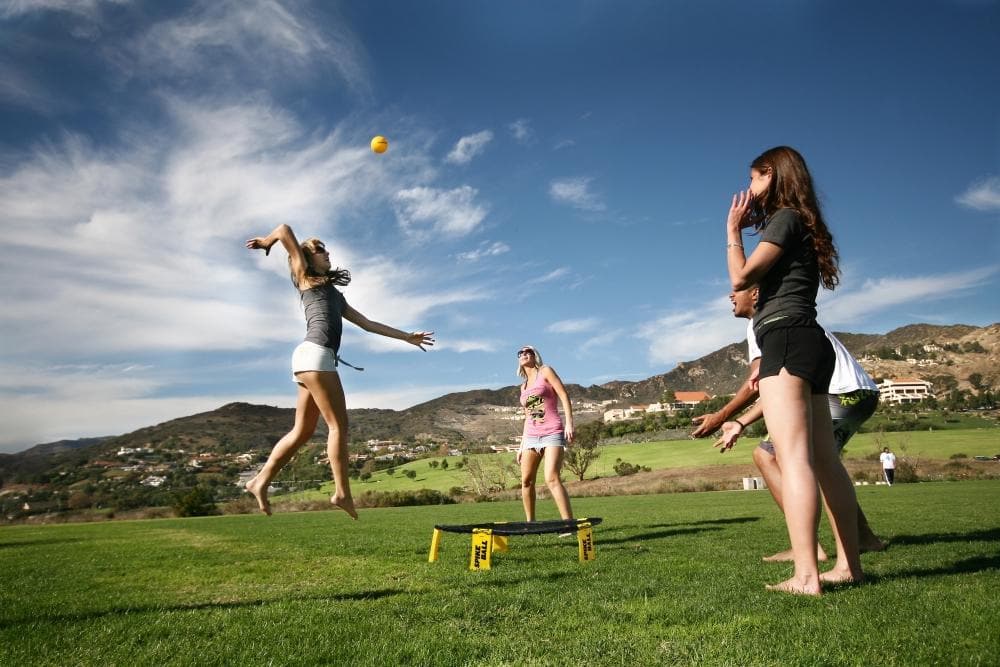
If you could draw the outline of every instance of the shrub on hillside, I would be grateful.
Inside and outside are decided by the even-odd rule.
[[[652,471],[650,467],[635,465],[618,458],[613,468],[616,474],[620,476],[626,476],[635,474],[643,471],[647,472]]]
[[[361,508],[372,507],[389,507],[427,505],[454,504],[455,500],[439,491],[430,489],[420,489],[413,491],[390,491],[386,492],[366,491],[360,497],[356,498],[356,506]]]
[[[192,489],[186,493],[176,496],[172,507],[176,515],[180,517],[203,516],[213,515],[218,513],[215,503],[214,495],[208,488],[199,486]]]

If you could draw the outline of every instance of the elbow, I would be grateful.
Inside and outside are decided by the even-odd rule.
[[[753,282],[746,277],[740,276],[736,276],[731,278],[731,289],[734,291],[742,291],[747,289],[752,286]]]

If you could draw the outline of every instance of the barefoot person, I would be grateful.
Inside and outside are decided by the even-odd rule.
[[[877,408],[879,391],[876,384],[835,336],[824,328],[824,332],[835,350],[836,365],[829,389],[829,401],[836,447],[840,453],[848,441]],[[745,428],[763,416],[759,403],[734,421],[729,419],[757,397],[757,392],[750,388],[748,399],[736,404],[737,396],[717,412],[699,418],[700,426],[692,435],[703,437],[715,431],[718,426],[722,426],[722,437],[714,444],[724,452],[733,447]],[[748,355],[752,374],[759,365],[761,354],[753,334],[753,312],[757,297],[757,288],[730,293],[734,316],[749,319],[747,331]],[[781,471],[776,460],[773,443],[764,439],[753,452],[753,458],[778,506],[784,511],[781,489]],[[857,512],[860,552],[884,550],[885,546],[873,532],[862,509],[858,505]],[[771,562],[792,560],[792,554],[789,549],[762,559]],[[828,556],[817,542],[817,559],[825,562]]]
[[[543,460],[545,481],[562,519],[572,519],[572,514],[569,497],[560,476],[566,445],[572,442],[574,433],[572,407],[566,391],[559,377],[552,368],[543,364],[541,356],[533,346],[525,346],[518,351],[518,374],[525,380],[521,386],[520,401],[526,413],[521,445],[516,458],[521,468],[522,500],[527,521],[535,521],[536,483],[537,471]],[[556,402],[557,396],[562,406],[565,417],[565,425],[559,414]]]
[[[370,332],[405,341],[420,348],[433,345],[433,332],[420,331],[407,333],[370,320],[349,305],[337,287],[350,283],[350,271],[332,268],[328,251],[320,240],[313,238],[299,244],[291,228],[283,223],[267,236],[249,239],[246,244],[247,249],[263,249],[267,255],[275,243],[280,242],[287,252],[292,282],[298,290],[305,314],[307,329],[305,340],[297,346],[292,356],[292,374],[298,388],[294,427],[277,442],[260,472],[245,487],[256,499],[261,510],[270,516],[271,510],[267,495],[269,484],[300,447],[312,436],[321,414],[328,427],[327,452],[336,487],[331,502],[357,520],[357,515],[349,487],[347,450],[348,418],[344,392],[338,372],[343,318]]]
[[[768,588],[794,594],[821,595],[822,584],[860,581],[863,577],[859,554],[855,490],[837,455],[827,395],[835,364],[835,351],[816,321],[816,297],[820,283],[832,290],[839,281],[838,257],[817,200],[811,176],[802,155],[784,145],[764,152],[751,163],[749,188],[734,195],[727,219],[727,264],[732,290],[744,290],[755,284],[760,286],[753,331],[763,356],[753,383],[759,387],[762,408],[782,475],[781,492],[794,563],[792,578]],[[837,559],[833,569],[820,576],[817,560],[818,484],[822,486],[837,543]],[[752,225],[761,231],[760,242],[748,258],[743,250],[742,230]]]

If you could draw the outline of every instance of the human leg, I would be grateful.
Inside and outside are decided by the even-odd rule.
[[[254,478],[247,482],[246,488],[256,499],[261,510],[266,514],[271,514],[267,491],[269,484],[281,469],[291,458],[294,454],[314,433],[320,413],[308,390],[303,385],[298,385],[294,427],[275,444],[266,463]]]
[[[561,446],[549,446],[544,449],[544,458],[545,480],[548,488],[556,504],[562,519],[572,519],[572,512],[569,497],[561,478],[560,473],[565,452],[565,448]]]
[[[859,390],[845,395],[831,394],[829,403],[833,427],[834,440],[840,457],[849,440],[874,413],[878,406],[878,393],[874,391]],[[886,546],[873,531],[859,503],[857,513],[857,520],[859,540],[859,549],[861,553],[884,550]]]
[[[782,475],[773,451],[765,448],[763,444],[755,448],[752,454],[754,462],[764,478],[768,489],[780,510],[784,513],[781,491]],[[789,549],[761,558],[766,562],[787,562],[793,560],[793,552]],[[817,540],[817,561],[827,561],[828,556]]]
[[[818,499],[817,482],[813,469],[811,440],[812,414],[811,389],[808,383],[783,369],[777,374],[760,379],[760,394],[769,434],[775,446],[776,460],[782,474],[781,495],[785,508],[785,517],[793,554],[794,570],[792,578],[768,588],[798,594],[819,595],[821,591],[816,555],[817,543]]]
[[[862,580],[863,575],[859,558],[857,517],[858,507],[854,487],[837,451],[827,395],[814,393],[811,398],[811,414],[813,439],[814,467],[837,544],[837,560],[833,569],[821,575],[821,581],[835,583]]]
[[[349,484],[347,440],[348,436],[348,419],[345,396],[338,372],[325,371],[307,371],[299,373],[297,377],[304,383],[328,427],[327,453],[335,483],[335,492],[331,499],[332,504],[348,513],[354,519],[358,519]]]
[[[524,448],[521,452],[521,487],[522,501],[525,513],[526,521],[535,521],[536,484],[537,471],[543,455],[535,448]]]

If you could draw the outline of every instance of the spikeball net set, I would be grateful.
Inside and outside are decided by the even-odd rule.
[[[592,528],[603,521],[600,517],[526,522],[499,522],[453,525],[435,525],[432,537],[428,562],[437,562],[442,532],[471,534],[471,542],[469,570],[490,570],[493,552],[509,552],[508,537],[544,534],[575,534],[578,542],[578,555],[580,563],[597,559]]]

